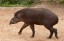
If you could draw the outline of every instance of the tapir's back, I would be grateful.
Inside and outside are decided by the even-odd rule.
[[[24,16],[24,19],[26,19],[26,21],[24,20],[26,23],[32,23],[32,24],[40,24],[41,26],[42,24],[53,24],[53,25],[56,24],[58,22],[58,18],[56,14],[54,14],[53,12],[47,9],[44,8],[27,8],[27,9],[23,9],[24,11],[23,11],[24,13],[23,13],[25,16]],[[26,21],[27,21],[27,22]]]

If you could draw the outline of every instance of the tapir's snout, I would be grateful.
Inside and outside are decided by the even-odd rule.
[[[10,21],[9,25],[14,24],[15,24],[15,20],[14,22],[13,17]]]
[[[10,24],[15,24],[19,22],[20,20],[17,18],[13,18],[11,19],[9,24],[12,25]]]
[[[9,25],[13,24],[11,23],[10,21]]]
[[[9,25],[13,24],[15,23],[10,21]]]

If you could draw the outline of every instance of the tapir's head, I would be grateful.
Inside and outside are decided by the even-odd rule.
[[[18,11],[18,12],[15,13],[13,18],[10,20],[10,24],[15,24],[21,21],[22,21],[22,13]]]

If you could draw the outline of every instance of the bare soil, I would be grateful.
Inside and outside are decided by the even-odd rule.
[[[59,20],[58,24],[53,27],[58,29],[58,35],[59,39],[56,39],[54,35],[53,36],[51,39],[46,38],[49,36],[49,32],[44,26],[36,25],[35,24],[35,28],[36,34],[35,32],[35,37],[33,38],[29,37],[32,35],[32,32],[29,26],[25,29],[23,31],[21,35],[18,35],[18,33],[20,29],[24,23],[22,22],[16,23],[18,24],[9,25],[10,20],[13,16],[15,12],[25,7],[0,7],[0,41],[64,41],[64,8],[56,6],[44,5],[37,5],[39,6],[34,6],[35,8],[40,7],[46,8],[51,10],[56,14],[58,15],[59,19]]]

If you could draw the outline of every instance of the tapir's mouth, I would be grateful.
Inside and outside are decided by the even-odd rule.
[[[15,23],[11,23],[10,21],[9,25],[13,24]]]
[[[9,25],[14,24],[16,24],[16,22],[10,22]]]

